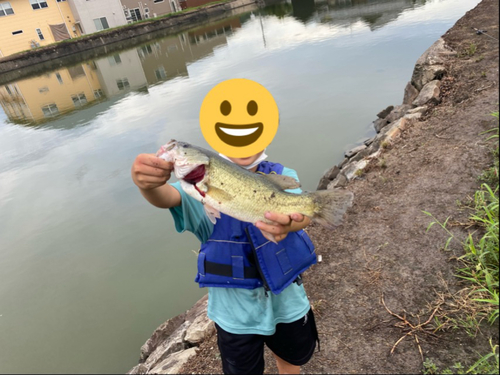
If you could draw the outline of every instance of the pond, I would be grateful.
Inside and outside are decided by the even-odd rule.
[[[55,68],[39,75],[0,86],[0,150],[0,373],[124,373],[137,364],[140,348],[159,324],[191,307],[206,292],[195,284],[197,240],[190,234],[176,234],[169,212],[152,207],[142,197],[130,179],[130,167],[138,153],[152,153],[172,138],[207,147],[197,121],[203,98],[214,85],[229,78],[249,78],[262,84],[273,94],[280,111],[280,127],[272,144],[266,149],[271,158],[297,170],[305,190],[314,190],[325,170],[342,160],[344,152],[375,133],[371,123],[382,108],[402,103],[404,88],[420,55],[479,0],[336,0],[322,1],[274,1],[265,8],[242,8],[239,14],[174,35],[167,36],[90,61]]]

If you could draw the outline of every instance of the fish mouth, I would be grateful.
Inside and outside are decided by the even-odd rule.
[[[204,164],[200,164],[202,165],[197,166],[193,169],[186,175],[182,178],[184,181],[193,185],[194,185],[199,182],[202,181],[205,176],[206,169]]]
[[[223,142],[231,146],[238,147],[242,147],[247,146],[253,143],[258,140],[261,135],[263,131],[263,124],[260,122],[252,124],[242,125],[227,124],[218,122],[215,126],[216,133]]]

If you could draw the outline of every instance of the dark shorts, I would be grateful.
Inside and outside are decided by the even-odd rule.
[[[262,374],[264,370],[264,344],[266,344],[273,353],[290,364],[300,366],[306,364],[312,356],[318,340],[318,336],[312,308],[303,318],[291,323],[279,323],[276,327],[275,335],[269,336],[254,334],[233,334],[223,330],[220,326],[216,325],[218,337],[218,344],[221,355],[223,370],[225,374]]]

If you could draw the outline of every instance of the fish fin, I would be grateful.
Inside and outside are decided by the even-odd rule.
[[[272,174],[264,174],[263,176],[272,182],[283,190],[299,188],[301,185],[298,181],[293,178],[293,177],[275,174],[274,173]]]
[[[261,230],[262,235],[268,240],[276,244],[279,243],[276,240],[274,235],[268,232],[263,231]]]
[[[335,189],[333,190],[323,190],[310,193],[316,206],[312,220],[330,229],[332,229],[341,224],[344,215],[348,208],[352,206],[354,194],[347,190]]]
[[[215,225],[216,223],[216,219],[220,219],[221,218],[220,213],[219,211],[212,207],[206,204],[205,203],[204,208],[205,212],[210,221]]]

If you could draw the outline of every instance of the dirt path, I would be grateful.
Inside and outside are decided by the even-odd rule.
[[[449,297],[463,287],[454,275],[458,263],[453,258],[462,254],[461,246],[453,243],[449,251],[442,251],[448,235],[435,226],[426,234],[427,225],[433,220],[422,212],[429,211],[442,221],[451,216],[452,223],[465,223],[470,212],[456,203],[466,201],[480,185],[476,177],[491,163],[490,145],[480,133],[493,127],[496,123],[490,113],[498,110],[498,41],[485,35],[477,35],[472,28],[487,30],[487,34],[498,39],[498,0],[484,0],[443,36],[447,44],[459,53],[449,56],[447,63],[447,75],[443,80],[442,103],[430,110],[423,121],[415,122],[379,159],[370,165],[367,172],[352,182],[349,187],[355,194],[356,199],[344,225],[332,233],[312,225],[308,230],[324,260],[306,273],[304,285],[316,310],[322,350],[303,368],[303,373],[422,373],[422,357],[431,359],[441,368],[452,366],[456,361],[469,366],[477,359],[477,352],[484,354],[490,352],[488,340],[491,336],[498,344],[498,324],[492,328],[485,323],[474,338],[461,329],[438,333],[436,337],[418,332],[418,345],[414,335],[405,337],[390,355],[391,349],[406,332],[396,325],[402,321],[391,315],[381,302],[382,295],[388,310],[405,317],[414,325],[425,322],[431,315],[440,298],[450,301]],[[221,373],[216,337],[212,338],[201,345],[196,358],[183,368],[182,373]],[[267,352],[266,373],[277,373],[274,362]],[[459,236],[464,236],[464,228],[457,224],[452,230]]]

